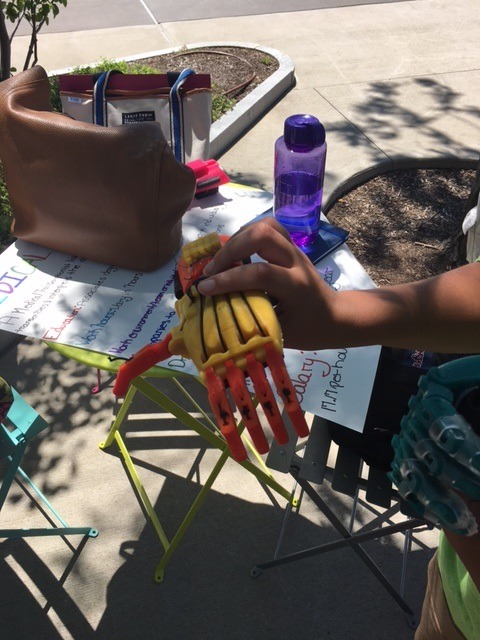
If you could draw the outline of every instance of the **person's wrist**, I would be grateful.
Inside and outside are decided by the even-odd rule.
[[[372,336],[372,330],[371,319],[369,315],[368,303],[360,291],[331,291],[326,301],[326,315],[328,322],[330,337],[330,348],[363,346],[376,343],[377,336]]]

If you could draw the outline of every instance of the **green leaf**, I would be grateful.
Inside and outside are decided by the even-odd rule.
[[[33,43],[44,24],[49,24],[52,17],[55,18],[58,14],[60,10],[60,6],[67,6],[67,0],[0,0],[0,7],[6,18],[17,26],[21,19],[26,21],[30,27],[30,36]],[[25,63],[28,61],[28,53]]]

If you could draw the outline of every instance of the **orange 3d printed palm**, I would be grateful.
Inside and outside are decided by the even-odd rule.
[[[261,453],[267,453],[269,446],[245,381],[247,375],[252,380],[253,387],[277,442],[284,445],[289,439],[272,389],[265,374],[265,366],[269,368],[278,393],[299,437],[308,436],[309,430],[284,363],[281,330],[273,308],[265,293],[253,291],[214,296],[202,296],[195,285],[202,277],[204,268],[221,246],[221,239],[215,232],[184,246],[177,269],[177,273],[181,289],[175,307],[180,322],[161,343],[148,345],[120,367],[113,391],[116,396],[124,396],[131,380],[159,362],[175,355],[191,359],[197,368],[208,392],[209,401],[221,431],[229,446],[233,457],[238,461],[244,460],[247,454],[240,437],[226,391],[228,387],[256,448]]]

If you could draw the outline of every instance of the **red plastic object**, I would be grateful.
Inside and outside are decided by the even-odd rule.
[[[231,181],[230,180],[226,173],[220,168],[217,161],[213,159],[205,160],[199,160],[201,159],[186,163],[194,172],[196,180],[196,186],[195,197],[198,198],[205,197],[218,191],[218,187]]]
[[[146,345],[140,351],[136,353],[134,357],[120,366],[113,388],[113,392],[116,397],[123,397],[127,394],[128,387],[131,381],[161,361],[165,360],[172,355],[169,350],[168,346],[171,339],[171,334],[169,334],[159,343]]]
[[[203,275],[204,268],[212,259],[213,255],[206,255],[199,257],[191,264],[187,264],[187,263],[182,255],[177,264],[177,273],[183,294],[189,291],[192,285],[196,283]],[[218,235],[218,237],[221,245],[225,244],[229,237],[229,236]]]
[[[233,360],[229,360],[225,362],[226,372],[226,377],[232,396],[255,446],[258,452],[262,454],[269,452],[269,445],[261,426],[258,416],[251,397],[245,382],[245,377],[242,371],[234,364]]]
[[[263,365],[255,358],[254,354],[251,353],[246,355],[247,365],[247,372],[253,384],[255,392],[278,444],[283,445],[287,443],[290,438],[286,429],[272,389],[267,379]]]
[[[223,382],[220,377],[216,375],[212,367],[205,370],[205,381],[208,393],[209,401],[221,431],[230,449],[232,456],[236,461],[241,462],[247,458],[247,453],[240,437],[232,411],[228,401]]]
[[[272,343],[265,344],[266,358],[266,362],[272,374],[272,377],[278,392],[284,403],[285,408],[292,422],[294,429],[299,437],[305,437],[309,435],[309,429],[303,412],[296,396],[296,394],[285,366],[283,358],[275,349]]]

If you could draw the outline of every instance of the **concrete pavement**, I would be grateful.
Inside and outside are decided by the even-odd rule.
[[[212,0],[207,3],[192,2],[188,0],[180,0],[174,3],[168,3],[161,0],[68,0],[67,6],[62,8],[58,16],[42,29],[42,33],[54,33],[145,25],[160,25],[164,23],[183,21],[190,21],[218,18],[275,14],[286,12],[291,13],[292,7],[289,0],[245,0],[241,3],[235,3],[228,0]],[[302,0],[296,8],[297,11],[315,10],[353,5],[358,4],[357,0]],[[22,35],[28,33],[28,24],[21,23],[17,34]],[[382,0],[364,0],[363,4],[380,4]],[[405,0],[383,0],[387,2],[396,2]]]
[[[255,581],[248,576],[251,565],[272,557],[281,523],[283,502],[266,493],[252,477],[232,462],[225,468],[167,569],[166,581],[159,587],[151,577],[161,549],[146,524],[118,460],[96,448],[109,426],[113,404],[109,390],[94,397],[88,393],[96,378],[93,371],[68,360],[27,339],[1,357],[2,372],[52,423],[52,431],[36,443],[26,467],[53,497],[56,506],[74,524],[91,524],[100,530],[100,537],[87,543],[63,586],[58,585],[71,554],[60,540],[8,541],[0,545],[2,629],[11,640],[111,639],[290,640],[301,636],[307,640],[407,640],[413,636],[400,610],[353,555],[347,552],[336,553],[269,571]],[[294,112],[312,112],[324,122],[328,138],[326,201],[355,181],[408,162],[469,165],[478,159],[480,144],[480,48],[478,41],[480,22],[477,0],[419,0],[406,2],[281,13],[126,26],[40,34],[39,62],[49,70],[201,42],[252,42],[277,49],[291,58],[296,70],[296,86],[221,157],[223,167],[235,180],[272,188],[274,141],[282,132],[284,118]],[[141,461],[141,471],[171,529],[181,521],[186,502],[196,494],[218,454],[146,403],[139,403],[131,441]],[[289,525],[285,553],[332,538],[332,531],[307,499]],[[436,544],[436,532],[416,536],[407,583],[408,599],[419,612],[425,581],[425,568]],[[398,585],[402,536],[367,545],[383,569]],[[20,514],[31,523],[35,516],[18,493],[19,503],[1,516],[12,525]],[[167,441],[160,450],[150,422],[152,413],[166,425]],[[18,64],[26,45],[24,37],[14,38],[14,64]],[[329,495],[347,519],[349,500]],[[367,523],[373,516],[363,507],[359,516]],[[289,487],[290,478],[279,477]]]
[[[345,7],[334,9],[175,22],[65,33],[40,34],[40,61],[49,71],[88,63],[104,57],[115,58],[168,48],[206,42],[245,42],[272,47],[290,57],[295,67],[296,87],[222,158],[223,167],[233,176],[268,188],[272,186],[274,141],[281,134],[285,117],[296,111],[312,112],[324,122],[327,131],[328,151],[325,188],[326,202],[354,178],[359,180],[378,170],[378,166],[389,169],[413,159],[441,164],[467,163],[478,159],[480,142],[478,97],[480,88],[478,31],[480,24],[476,0],[455,3],[451,0],[418,0],[405,2]],[[14,61],[21,60],[26,44],[24,37],[14,39]]]

